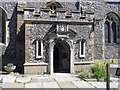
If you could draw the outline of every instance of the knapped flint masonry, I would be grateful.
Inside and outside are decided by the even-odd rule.
[[[60,73],[74,73],[83,69],[89,68],[92,64],[98,61],[102,60],[106,60],[111,61],[109,60],[115,59],[119,64],[120,56],[120,2],[118,1],[112,2],[108,1],[82,0],[81,1],[75,0],[72,2],[61,2],[50,0],[52,1],[38,2],[21,1],[15,2],[1,2],[0,5],[0,47],[4,47],[0,55],[2,58],[2,67],[10,62],[16,65],[16,71],[20,73],[33,74],[40,74],[47,73],[51,74]]]

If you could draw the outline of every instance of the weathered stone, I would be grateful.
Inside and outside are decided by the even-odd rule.
[[[35,83],[27,83],[25,84],[25,88],[34,88],[39,89],[40,87],[40,90],[43,90],[43,86],[42,83],[38,82],[40,83],[37,82]]]
[[[21,83],[27,83],[31,81],[31,78],[29,77],[17,77],[16,80],[16,82]]]
[[[58,84],[60,87],[61,88],[77,88],[77,86],[76,86],[71,82],[58,82]]]
[[[14,76],[9,75],[5,75],[4,77],[3,75],[3,85],[5,85],[7,83],[14,83],[16,79],[16,77]]]
[[[3,79],[0,75],[0,83],[4,82],[3,81]]]
[[[95,87],[103,90],[106,90],[106,84],[104,84],[101,82],[90,82],[88,83]]]
[[[81,79],[78,78],[72,78],[74,77],[69,78],[65,77],[67,78],[61,77],[63,78],[58,77],[60,78],[56,78],[54,79],[58,82],[61,82],[66,81],[66,82],[79,81]]]
[[[59,88],[60,88],[56,82],[44,82],[43,85],[44,88],[55,88],[56,90],[56,88],[59,90],[61,89],[58,89]]]
[[[23,89],[24,88],[24,84],[22,83],[7,83],[3,86],[3,90],[5,89],[6,90],[8,88],[9,90],[12,89],[10,90],[15,89],[19,89],[17,88]]]
[[[24,62],[28,62],[35,63],[45,62],[48,63],[48,67],[46,69],[46,66],[43,72],[50,71],[49,69],[50,57],[49,55],[50,45],[49,41],[51,37],[54,41],[57,37],[58,39],[57,35],[53,35],[53,31],[55,33],[57,32],[53,30],[56,30],[54,25],[59,23],[61,24],[66,23],[68,26],[69,32],[70,34],[68,38],[64,38],[62,39],[69,40],[73,40],[74,49],[74,58],[73,62],[81,62],[85,61],[89,62],[89,61],[106,59],[107,60],[115,58],[115,59],[120,60],[120,49],[119,40],[120,40],[119,36],[119,32],[117,32],[118,40],[119,42],[115,44],[113,43],[107,43],[103,40],[105,39],[104,32],[104,24],[106,15],[109,13],[113,12],[119,19],[120,13],[120,3],[117,1],[110,2],[108,1],[101,1],[103,0],[98,1],[92,0],[93,1],[85,0],[84,2],[84,0],[80,2],[80,6],[81,10],[76,10],[76,1],[68,2],[60,2],[60,3],[63,8],[62,10],[56,10],[56,17],[51,17],[50,9],[45,8],[45,6],[46,2],[29,2],[25,1],[21,2],[22,1],[16,2],[7,2],[4,0],[2,0],[0,4],[0,9],[1,11],[6,13],[7,17],[6,18],[8,22],[8,25],[6,25],[6,29],[8,33],[5,34],[9,37],[6,37],[6,42],[9,43],[8,46],[3,47],[0,44],[0,48],[2,47],[2,51],[0,53],[0,57],[2,57],[2,63],[1,68],[9,62],[15,63],[17,67],[16,70],[17,71],[21,73],[24,73]],[[37,59],[36,58],[36,46],[35,41],[39,39],[44,41],[43,42],[43,58]],[[79,54],[79,42],[81,39],[85,39],[86,43],[85,53],[85,57],[80,59]],[[67,14],[71,14],[69,18],[65,18]],[[2,33],[0,30],[0,41],[2,40],[1,33]],[[72,34],[73,32],[76,33],[75,36]],[[34,15],[37,11],[38,15]],[[78,67],[82,65],[78,64],[76,65],[80,65]],[[28,9],[28,8],[32,8],[33,9]],[[27,70],[30,70],[31,66],[30,68]],[[31,71],[29,72],[32,72],[32,68]],[[83,65],[87,63],[82,64]],[[79,71],[82,69],[78,70]]]
[[[94,89],[95,87],[84,81],[73,81],[74,84],[79,88],[85,88],[90,89],[93,90],[91,89],[96,90]]]

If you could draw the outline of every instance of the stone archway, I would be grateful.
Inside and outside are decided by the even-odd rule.
[[[60,40],[59,42],[58,40],[54,46],[53,57],[53,72],[56,73],[70,73],[70,48],[69,44],[65,41]]]
[[[57,42],[52,39],[48,42],[50,42],[49,47],[49,56],[50,60],[49,64],[48,69],[51,75],[55,74],[54,69],[54,53],[55,45],[58,45],[56,44]],[[74,49],[73,40],[64,40],[65,44],[66,43],[68,44],[64,46],[69,46],[69,48],[70,52],[69,50],[70,56],[69,55],[70,58],[70,63],[69,61],[70,65],[69,67],[70,69],[69,68],[70,72],[68,73],[74,73]],[[56,71],[56,73],[57,73],[57,72]],[[64,73],[64,72],[63,71],[63,73]]]

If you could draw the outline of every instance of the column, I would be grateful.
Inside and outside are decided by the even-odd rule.
[[[71,60],[70,65],[70,72],[73,73],[74,73],[74,49],[70,49],[71,53],[71,55],[70,59],[71,57],[70,62]]]
[[[54,72],[53,71],[54,68],[53,67],[53,53],[54,49],[53,48],[54,44],[54,40],[50,40],[49,44],[50,42],[49,47],[49,69],[51,76]]]
[[[50,48],[50,73],[52,76],[53,72],[53,50],[55,50]]]

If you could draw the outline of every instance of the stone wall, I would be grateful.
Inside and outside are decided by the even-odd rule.
[[[47,45],[49,41],[48,42],[45,38],[44,40],[46,34],[47,34],[50,29],[52,25],[48,24],[32,24],[34,25],[30,26],[28,31],[30,34],[29,38],[30,40],[30,46],[29,50],[30,54],[30,62],[36,62],[36,63],[48,61],[49,60],[45,60],[47,56],[45,55],[49,52],[46,52],[49,50],[46,50],[50,48],[48,47],[47,46]],[[39,40],[37,39],[42,39],[43,41],[44,50],[42,51],[44,51],[43,54],[44,57],[41,59],[36,59],[35,55],[37,54],[35,54],[36,48],[35,50],[36,40]]]
[[[30,54],[30,62],[39,62],[48,61],[50,60],[46,60],[46,58],[47,56],[45,54],[48,53],[49,47],[47,46],[49,43],[49,41],[44,38],[45,36],[49,31],[52,25],[53,24],[49,25],[51,24],[32,24],[34,25],[30,26],[28,32],[29,30],[30,35],[29,40],[30,38],[30,46],[29,50]],[[68,25],[69,30],[72,30],[77,33],[76,38],[74,38],[75,50],[74,50],[76,57],[75,56],[75,61],[87,61],[92,59],[91,52],[91,45],[90,40],[91,42],[91,38],[90,38],[92,30],[92,25]],[[44,57],[45,55],[46,57],[42,58],[44,59],[38,60],[35,58],[35,44],[36,40],[37,40],[39,39],[43,39],[44,43]],[[81,39],[85,39],[86,41],[86,56],[83,60],[79,58],[79,52],[78,54],[79,50],[79,42]]]
[[[45,3],[46,2],[27,2],[25,6],[25,8],[36,8],[33,10],[27,10],[30,11],[28,17],[26,18],[24,16],[24,8],[23,11],[17,12],[17,2],[0,2],[0,7],[1,7],[7,12],[7,16],[9,24],[8,24],[7,28],[9,31],[9,43],[7,47],[6,46],[6,50],[2,57],[3,65],[5,65],[9,62],[11,62],[18,66],[16,67],[22,68],[23,64],[25,61],[26,54],[25,53],[25,30],[23,18],[24,19],[43,19],[56,21],[54,20],[74,21],[81,22],[83,23],[76,25],[75,24],[73,25],[69,23],[68,26],[69,28],[77,33],[77,35],[74,39],[75,49],[75,61],[87,61],[93,59],[97,60],[104,59],[111,59],[115,58],[116,59],[120,59],[120,45],[118,44],[105,44],[103,40],[104,40],[103,31],[104,26],[103,28],[104,19],[107,13],[113,12],[120,16],[120,3],[116,3],[112,2],[111,3],[107,2],[99,1],[92,0],[94,1],[84,0],[86,1],[82,1],[81,4],[82,9],[86,11],[87,12],[86,19],[84,20],[80,19],[80,12],[74,13],[75,12],[70,12],[76,10],[75,3],[77,2],[61,2],[61,3],[63,7],[66,11],[61,13],[59,11],[58,14],[55,18],[49,16],[49,12],[48,11],[46,12],[42,11],[41,9]],[[44,37],[51,27],[53,23],[46,24],[42,23],[43,24],[37,23],[33,23],[29,26],[28,31],[30,34],[29,38],[30,42],[29,53],[30,55],[29,60],[30,58],[30,62],[40,62],[49,61],[48,54],[48,45],[49,44],[45,45],[46,41],[48,44],[47,40],[44,40],[44,58],[40,60],[36,60],[35,57],[35,42],[34,42],[37,38],[41,38],[44,39]],[[86,46],[86,57],[83,59],[78,58],[78,50],[79,46],[77,41],[81,40],[79,39],[85,39],[87,43]],[[89,22],[90,18],[94,18],[94,26],[90,25],[87,24],[86,21]],[[65,18],[66,12],[71,13],[73,13],[72,14],[71,18]],[[40,12],[40,14],[39,16],[35,16],[34,13],[35,12]],[[17,14],[21,15],[21,20],[17,20],[19,19]],[[87,14],[91,12],[95,14],[93,15]],[[21,21],[22,19],[22,23],[19,22]],[[21,71],[17,70],[20,72],[23,72]],[[94,43],[93,41],[94,39]],[[16,49],[17,47],[17,51]],[[17,52],[17,56],[16,54]]]
[[[119,48],[120,50],[120,44],[119,43],[117,44],[105,44],[105,59],[116,59],[120,60],[120,53]],[[119,16],[120,16],[119,12],[120,12],[119,8],[120,4],[120,2],[118,3],[111,3],[109,2],[105,4],[105,15],[111,12],[113,12],[117,14]],[[119,26],[119,30],[120,32],[120,28]],[[120,20],[120,19],[119,18],[119,20]],[[119,24],[120,24],[120,23],[119,22]],[[120,38],[120,37],[119,36],[119,38]]]
[[[17,13],[16,8],[16,3],[18,2],[0,2],[0,7],[2,7],[2,9],[6,12],[7,16],[7,20],[9,23],[7,27],[8,32],[9,30],[9,35],[10,37],[8,39],[9,44],[8,45],[6,48],[5,52],[2,57],[2,66],[3,66],[10,62],[16,64],[15,56],[16,54],[16,49],[15,51],[16,44],[16,40],[15,42],[16,38],[16,30],[17,26],[16,28],[17,22],[16,24],[17,16],[16,18]]]

